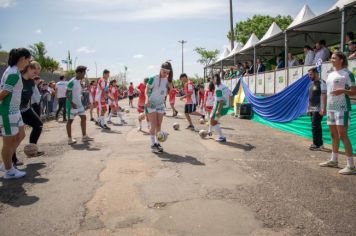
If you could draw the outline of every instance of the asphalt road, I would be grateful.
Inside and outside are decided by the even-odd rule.
[[[241,120],[230,116],[222,118],[222,126],[228,140],[227,144],[220,144],[211,139],[201,139],[197,132],[185,130],[186,122],[182,116],[175,118],[170,117],[171,111],[167,110],[168,116],[164,118],[164,130],[170,133],[168,140],[164,143],[165,153],[160,155],[151,153],[148,134],[136,131],[137,115],[135,109],[125,116],[129,124],[124,126],[112,126],[112,131],[106,132],[99,129],[92,122],[88,122],[88,134],[96,139],[89,144],[78,143],[72,146],[67,145],[65,124],[53,121],[45,124],[45,129],[39,144],[40,149],[46,152],[45,157],[25,159],[26,166],[20,168],[28,172],[27,178],[13,181],[0,179],[0,236],[25,235],[200,235],[266,235],[356,235],[356,176],[342,176],[337,173],[337,169],[319,168],[318,163],[329,158],[329,153],[308,151],[309,140],[281,132],[246,120]],[[79,117],[74,123],[74,137],[80,137]],[[172,127],[173,122],[180,122],[181,129],[175,132]],[[194,120],[197,130],[207,127],[198,123],[198,116]],[[341,156],[341,166],[346,164]]]

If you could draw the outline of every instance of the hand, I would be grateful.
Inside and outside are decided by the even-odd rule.
[[[72,109],[76,109],[77,107],[72,101],[71,104]]]
[[[338,96],[345,93],[345,89],[336,89],[334,90],[330,93],[332,96]]]
[[[319,113],[321,117],[322,116],[326,113],[325,112],[324,109],[320,109]]]
[[[216,113],[216,117],[219,118],[220,116],[220,111],[217,111]]]

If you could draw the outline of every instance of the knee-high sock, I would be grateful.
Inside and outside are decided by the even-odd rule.
[[[217,133],[218,133],[220,137],[224,137],[224,136],[221,129],[220,124],[218,124],[214,126],[213,127]]]

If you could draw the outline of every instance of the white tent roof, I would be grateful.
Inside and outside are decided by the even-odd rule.
[[[225,46],[223,51],[221,55],[219,57],[217,61],[220,61],[228,57],[230,53],[230,50],[228,46]]]
[[[298,14],[293,21],[288,27],[288,29],[289,29],[304,22],[313,18],[316,16],[309,7],[308,5],[304,5],[300,12]]]
[[[276,35],[277,34],[282,32],[282,31],[278,25],[274,22],[273,22],[271,26],[270,26],[268,30],[265,34],[261,39],[260,42],[270,38]]]
[[[229,55],[229,57],[232,56],[237,53],[242,49],[244,45],[240,42],[239,42],[235,43],[235,44],[234,48]]]
[[[260,41],[259,40],[255,34],[253,33],[250,37],[249,39],[244,46],[240,51],[242,51],[254,46],[256,44]]]
[[[327,11],[332,11],[338,8],[341,9],[348,5],[352,4],[352,3],[356,4],[356,1],[354,0],[339,0]]]

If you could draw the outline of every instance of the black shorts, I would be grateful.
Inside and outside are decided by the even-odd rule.
[[[196,104],[186,104],[185,107],[185,113],[189,114],[196,111]]]
[[[129,96],[129,100],[133,100],[134,96]]]

